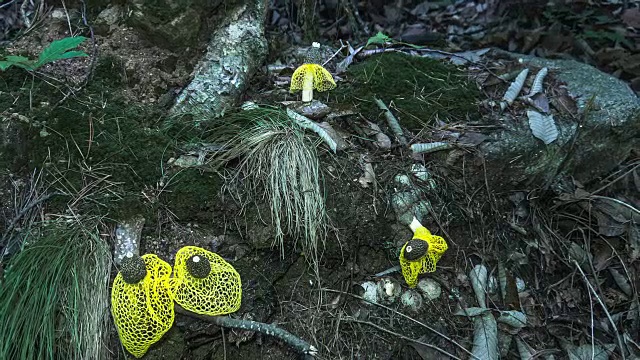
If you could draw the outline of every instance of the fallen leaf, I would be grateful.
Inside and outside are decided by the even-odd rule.
[[[484,265],[480,264],[474,267],[469,274],[469,278],[480,307],[486,308],[486,293],[488,273],[487,269]]]
[[[567,88],[565,86],[561,86],[556,88],[554,92],[555,93],[551,100],[551,104],[559,111],[564,114],[571,116],[577,116],[578,112],[577,104],[573,98],[569,93]]]
[[[369,162],[368,162],[363,165],[364,175],[358,179],[358,180],[362,187],[367,188],[368,188],[370,184],[375,182],[375,175],[373,167],[371,163]]]
[[[603,347],[599,345],[594,345],[588,344],[576,346],[568,344],[564,346],[570,360],[608,360],[611,352],[617,347],[613,344],[608,344]]]
[[[632,288],[629,282],[627,277],[615,269],[611,267],[607,270],[609,270],[614,280],[618,286],[626,295],[630,296],[634,295],[633,294]]]
[[[458,145],[465,146],[469,146],[473,147],[478,145],[480,144],[489,138],[487,135],[475,132],[465,132],[458,138],[457,143]]]
[[[635,7],[627,9],[621,16],[621,19],[624,24],[632,28],[640,28],[640,9],[636,7]]]
[[[549,101],[544,93],[537,93],[532,96],[528,98],[528,102],[539,111],[543,113],[549,113],[550,109],[549,105]]]
[[[497,324],[494,317],[491,313],[487,313],[478,317],[474,318],[474,335],[472,353],[476,358],[486,360],[498,360],[498,339]]]
[[[558,129],[552,115],[545,115],[533,110],[527,110],[527,116],[529,120],[529,126],[532,131],[533,135],[537,138],[543,141],[545,145],[547,145],[553,142],[557,139],[559,134]]]

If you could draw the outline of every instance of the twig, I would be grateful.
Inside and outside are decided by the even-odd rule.
[[[363,321],[354,319],[346,318],[344,321],[356,323],[363,324],[373,327],[380,331],[384,332],[402,339],[407,341],[427,347],[435,350],[447,356],[451,359],[462,360],[462,359],[434,345],[423,342],[410,338],[406,336],[392,331],[382,327],[378,325],[367,321]]]
[[[374,277],[380,277],[393,273],[401,271],[401,269],[400,265],[395,265],[397,266],[394,266],[385,270],[374,275]]]
[[[374,97],[374,100],[380,109],[383,110],[388,123],[391,129],[396,136],[401,145],[407,145],[407,141],[405,137],[397,119],[391,112],[387,106],[378,98]]]
[[[228,316],[212,316],[196,314],[186,310],[177,304],[175,304],[175,312],[205,321],[223,327],[232,328],[250,331],[256,331],[266,335],[271,336],[283,341],[297,351],[305,355],[313,357],[317,355],[318,351],[317,348],[287,331],[272,324],[267,324],[249,320],[235,319]]]
[[[11,222],[7,227],[3,234],[2,238],[0,241],[0,248],[4,247],[5,241],[15,226],[26,213],[36,206],[46,201],[52,197],[58,195],[66,195],[63,193],[59,192],[55,192],[46,195],[40,198],[33,201],[27,205],[13,218]],[[0,256],[1,261],[2,256]]]
[[[630,210],[638,214],[640,214],[640,210],[639,210],[633,206],[617,199],[609,197],[597,195],[592,195],[589,197],[597,199],[612,201],[622,206],[626,207]]]
[[[478,358],[460,344],[454,340],[440,332],[434,328],[398,311],[384,305],[378,303],[372,302],[360,296],[350,293],[338,290],[331,289],[327,288],[323,288],[320,290],[324,291],[341,294],[347,295],[374,305],[385,309],[399,315],[404,318],[413,322],[429,330],[439,336],[448,341],[462,350],[473,358]]]
[[[640,164],[637,164],[627,171],[615,179],[606,184],[600,188],[592,192],[592,195],[598,194],[613,184],[617,182],[622,179],[635,170],[639,167],[640,167]]]
[[[334,58],[347,46],[342,44],[340,48],[329,58],[324,62],[323,61],[322,66],[324,66],[328,63]]]
[[[84,0],[82,0],[82,18],[83,24],[89,28],[90,33],[90,37],[92,41],[92,54],[91,63],[89,67],[88,72],[84,81],[83,86],[87,85],[93,74],[95,67],[97,63],[98,53],[98,48],[92,26],[88,24],[86,13],[86,4]]]
[[[603,309],[611,325],[616,336],[621,355],[623,360],[626,359],[624,352],[624,347],[617,328],[606,306],[597,293],[593,287],[585,274],[576,260],[573,261],[575,265],[580,272],[584,279],[590,291],[596,299]]]

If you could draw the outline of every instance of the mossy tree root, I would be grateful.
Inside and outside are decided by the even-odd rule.
[[[286,343],[295,350],[307,356],[304,358],[311,358],[318,354],[317,348],[298,337],[281,328],[274,325],[248,320],[236,319],[226,316],[211,316],[198,314],[188,311],[176,304],[175,308],[176,312],[185,315],[212,323],[222,327],[232,328],[250,331],[256,331],[266,335],[274,337]]]

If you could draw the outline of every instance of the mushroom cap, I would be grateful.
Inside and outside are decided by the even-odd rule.
[[[407,260],[411,261],[416,260],[422,257],[426,254],[429,249],[429,244],[425,241],[417,239],[412,239],[414,240],[410,240],[404,248],[404,256]]]
[[[135,284],[143,280],[147,274],[147,271],[145,261],[138,255],[129,253],[122,259],[122,266],[120,272],[125,283],[130,284]]]
[[[190,274],[196,278],[202,279],[207,277],[211,271],[211,265],[209,261],[206,256],[196,255],[192,255],[186,262],[186,267]]]
[[[335,88],[336,84],[332,76],[325,68],[318,64],[311,63],[307,63],[298,67],[293,74],[291,79],[290,92],[293,92],[297,90],[303,90],[304,81],[306,76],[309,74],[313,74],[313,88],[318,91],[323,92]]]

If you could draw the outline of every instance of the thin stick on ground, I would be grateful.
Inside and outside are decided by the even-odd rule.
[[[590,292],[591,292],[603,309],[609,321],[616,336],[621,355],[623,360],[626,359],[624,352],[623,344],[618,330],[606,306],[597,293],[593,287],[585,274],[576,260],[572,260],[579,271],[583,277],[585,282],[587,285]]]
[[[451,359],[462,360],[462,359],[434,345],[419,341],[400,334],[384,328],[376,324],[367,321],[363,321],[354,319],[348,319],[342,319],[344,321],[362,324],[373,327],[380,331],[384,332],[402,339],[411,342],[433,349],[447,356]]]
[[[468,350],[459,343],[430,326],[423,323],[411,317],[391,308],[384,305],[372,302],[360,296],[350,293],[338,290],[331,289],[327,288],[323,288],[320,290],[324,291],[341,294],[348,295],[352,297],[380,307],[399,315],[404,318],[413,322],[427,329],[451,343],[462,350],[473,358],[475,356]]]
[[[175,307],[176,312],[185,315],[215,324],[222,327],[240,329],[250,331],[256,331],[266,335],[274,337],[284,342],[297,351],[302,354],[314,357],[318,352],[317,348],[298,337],[292,334],[287,331],[272,324],[268,324],[249,320],[236,319],[226,316],[212,316],[196,314],[186,310],[180,306],[176,304]]]

